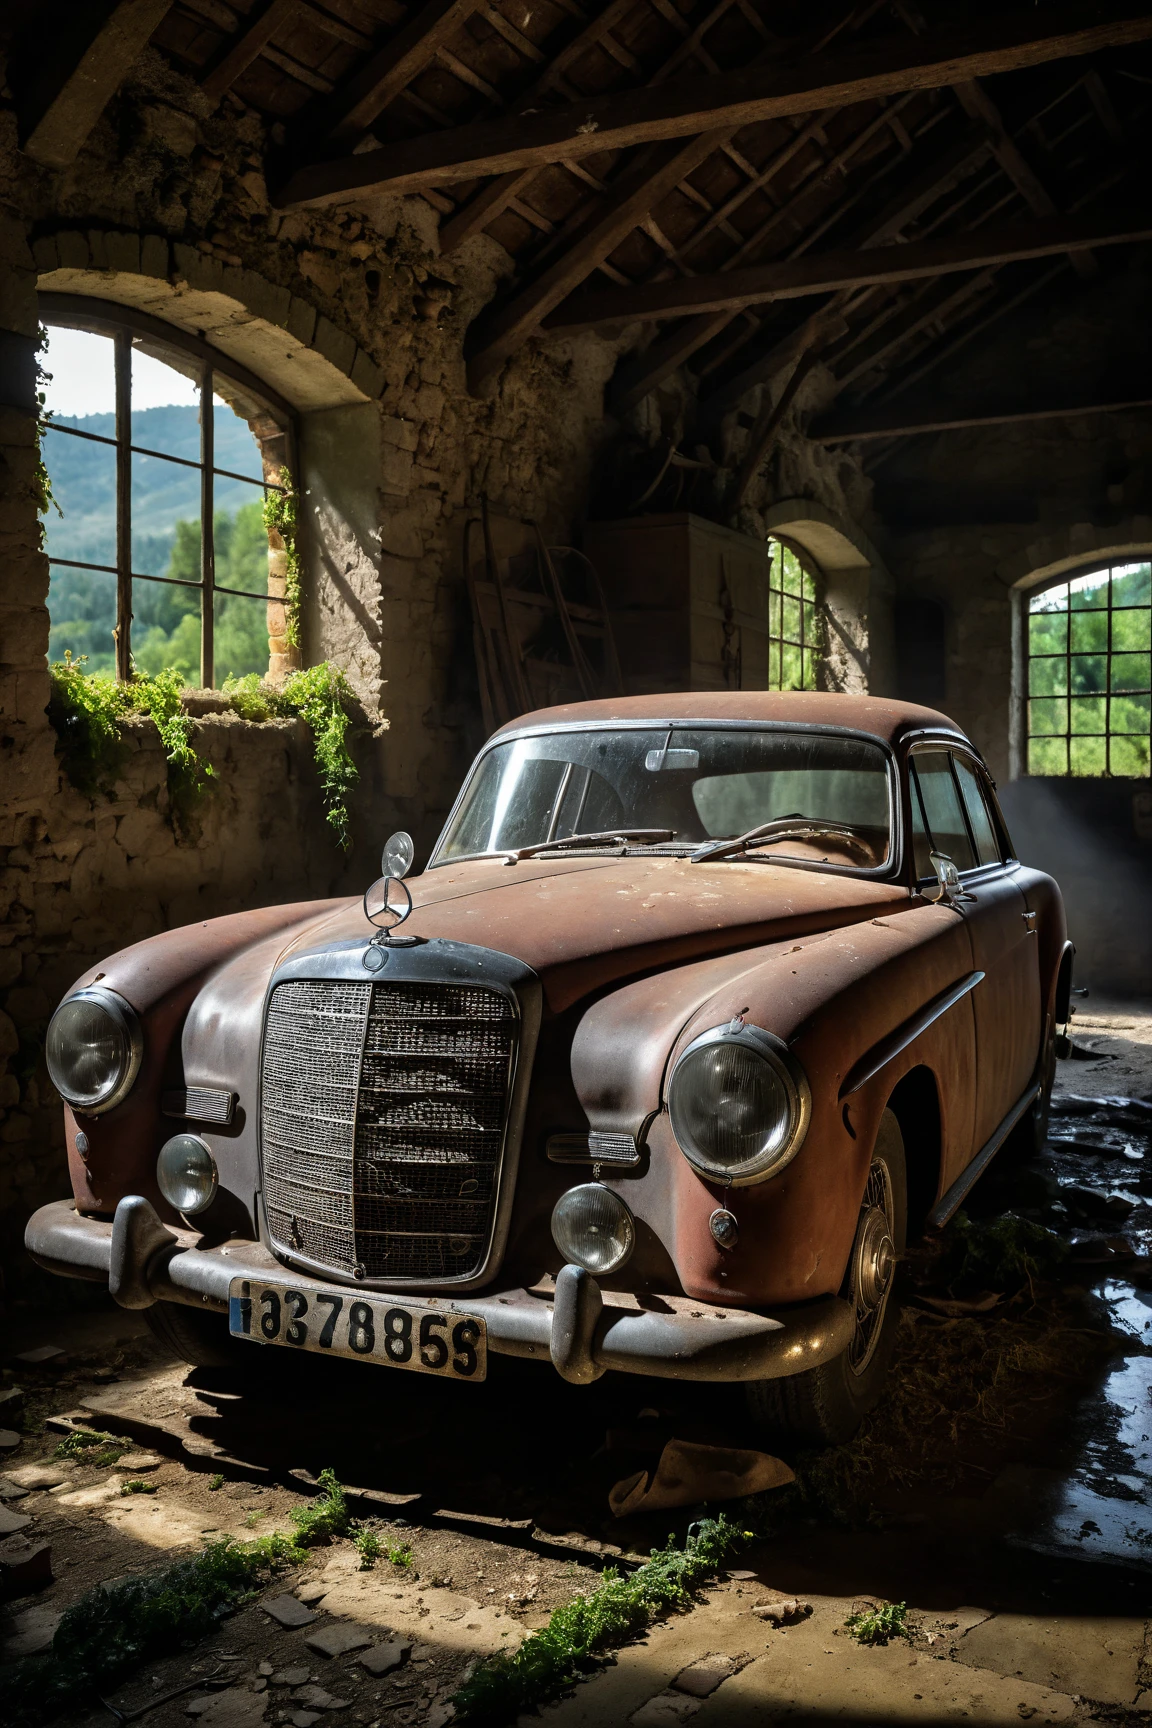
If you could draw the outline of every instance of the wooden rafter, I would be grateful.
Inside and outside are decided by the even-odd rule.
[[[47,106],[31,125],[22,145],[25,154],[48,167],[63,168],[72,163],[117,89],[132,68],[171,5],[171,0],[120,0],[95,33]]]
[[[276,203],[284,208],[345,202],[367,192],[405,192],[579,157],[886,97],[912,89],[942,88],[959,82],[1151,38],[1152,12],[1139,10],[1084,24],[1082,6],[1064,5],[1003,14],[929,40],[890,38],[778,70],[766,65],[585,99],[557,109],[473,123],[299,169],[280,190]]]
[[[271,0],[262,13],[232,45],[202,83],[203,92],[212,100],[218,100],[267,47],[275,34],[294,18],[299,10],[300,0]]]
[[[545,329],[568,334],[636,321],[702,313],[833,292],[872,283],[900,282],[1048,256],[1058,252],[1144,241],[1152,237],[1152,208],[1146,213],[1051,218],[1047,221],[981,229],[922,242],[811,256],[686,279],[589,292],[573,297],[545,320]]]
[[[825,416],[810,427],[807,436],[816,443],[831,444],[901,438],[932,433],[1138,409],[1152,407],[1152,378],[1124,379],[1100,383],[1075,391],[1065,385],[1045,395],[1032,391],[1025,399],[948,412],[925,410],[918,414],[904,403]]]

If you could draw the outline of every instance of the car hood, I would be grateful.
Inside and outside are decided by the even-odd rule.
[[[499,951],[519,958],[541,976],[549,1007],[557,1013],[591,991],[660,966],[855,923],[911,904],[906,887],[748,859],[696,864],[675,856],[533,860],[509,866],[500,859],[480,859],[437,868],[407,881],[414,905],[403,934],[453,940]],[[297,936],[281,959],[293,957],[371,932],[360,903],[330,914]]]

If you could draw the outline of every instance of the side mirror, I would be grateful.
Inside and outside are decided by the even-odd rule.
[[[414,843],[410,835],[404,831],[397,831],[387,840],[382,855],[381,870],[382,876],[394,879],[403,879],[411,869],[414,858]]]
[[[930,854],[930,859],[935,871],[940,890],[934,897],[933,903],[942,903],[950,904],[962,897],[963,892],[956,866],[950,856],[933,850]]]

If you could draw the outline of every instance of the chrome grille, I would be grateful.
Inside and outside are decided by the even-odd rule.
[[[422,983],[285,982],[274,990],[267,1018],[263,1069],[262,1152],[265,1198],[272,1240],[278,1247],[334,1269],[385,1282],[395,1279],[433,1282],[468,1277],[482,1267],[492,1232],[516,1035],[516,1012],[506,996],[486,986]]]

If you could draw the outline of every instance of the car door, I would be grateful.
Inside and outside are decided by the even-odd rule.
[[[1036,1066],[1041,1034],[1041,1015],[1038,943],[1015,866],[1003,857],[999,837],[982,788],[982,775],[973,758],[940,745],[916,748],[910,759],[910,787],[916,872],[924,884],[937,880],[928,854],[932,849],[951,858],[959,873],[964,896],[955,903],[970,932],[974,967],[986,975],[973,993],[976,1033],[977,1068],[973,1152],[981,1147],[1028,1086]]]

